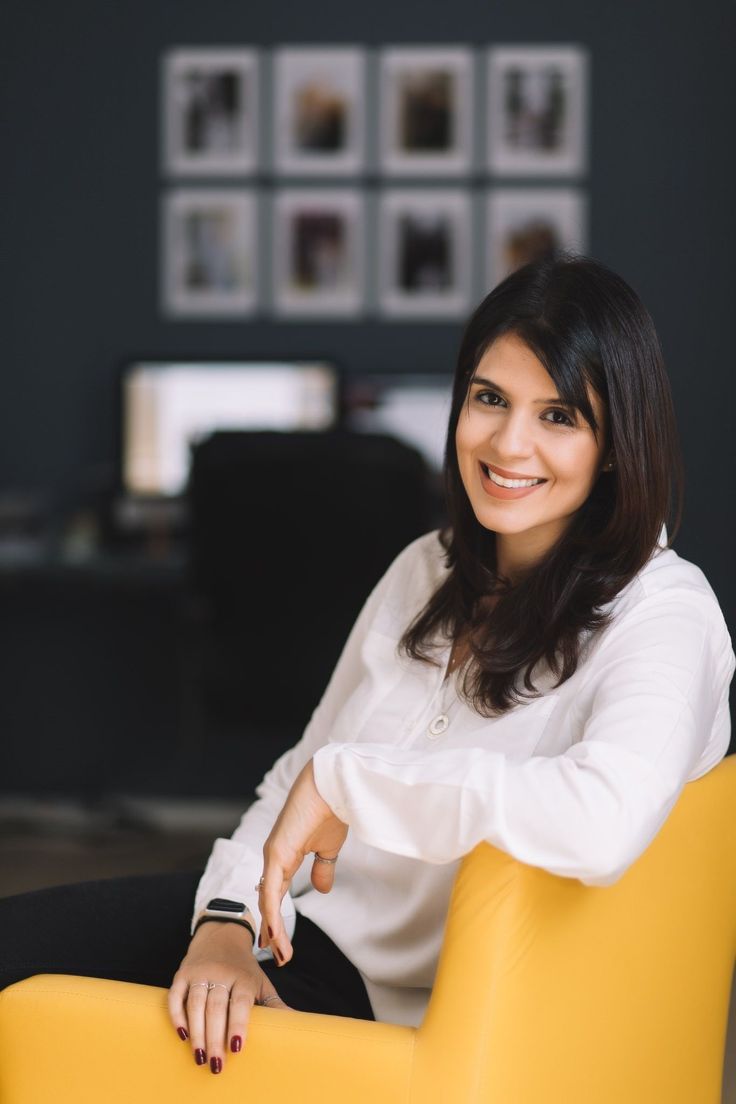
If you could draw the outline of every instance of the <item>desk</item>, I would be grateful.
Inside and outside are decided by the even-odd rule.
[[[197,664],[202,632],[201,611],[189,586],[186,553],[179,551],[158,562],[133,556],[98,555],[77,564],[47,553],[31,560],[0,563],[0,730],[3,734],[3,763],[0,787],[3,791],[66,794],[93,801],[102,794],[116,793],[248,796],[279,753],[298,739],[300,731],[247,732],[218,730],[206,716],[200,696]]]

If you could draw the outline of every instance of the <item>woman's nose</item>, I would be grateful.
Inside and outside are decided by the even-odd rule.
[[[508,456],[527,457],[533,454],[534,450],[533,435],[529,417],[522,411],[510,413],[500,421],[493,432],[492,440],[498,456]]]

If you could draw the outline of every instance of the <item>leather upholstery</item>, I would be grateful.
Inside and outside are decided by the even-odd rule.
[[[462,861],[454,886],[436,980],[426,1018],[419,1028],[257,1007],[241,1055],[227,1055],[220,1076],[194,1064],[189,1044],[178,1039],[167,1016],[165,989],[83,977],[43,974],[12,985],[0,993],[0,1100],[5,1104],[99,1104],[171,1104],[208,1099],[224,1104],[254,1100],[311,1104],[611,1104],[719,1104],[731,981],[736,953],[736,756],[688,785],[649,849],[612,886],[592,887],[524,865],[484,842]]]

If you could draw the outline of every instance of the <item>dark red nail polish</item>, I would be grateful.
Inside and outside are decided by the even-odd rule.
[[[222,1059],[219,1057],[212,1057],[210,1060],[210,1064],[211,1072],[214,1074],[220,1073],[222,1068]]]
[[[274,952],[276,956],[279,963],[283,962],[283,956],[281,952],[278,947],[274,947]]]
[[[263,944],[262,943],[262,936],[260,932],[259,931],[258,940],[258,944],[259,948],[262,948]]]
[[[273,934],[272,930],[270,926],[268,926],[268,930],[269,938],[272,939],[273,939]]]
[[[234,1035],[231,1040],[231,1052],[237,1053],[241,1051],[242,1043],[242,1038],[238,1035]]]
[[[195,1060],[198,1065],[206,1064],[206,1055],[204,1050],[198,1047],[195,1051]]]
[[[177,1031],[181,1039],[186,1041],[189,1037],[187,1031],[182,1027],[177,1027]]]

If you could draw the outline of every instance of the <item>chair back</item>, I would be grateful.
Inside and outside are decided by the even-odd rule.
[[[736,957],[736,756],[729,756],[703,776],[686,785],[656,838],[616,883],[593,887],[521,863],[483,842],[462,861],[453,889],[446,932],[430,1004],[418,1034],[416,1098],[506,1104],[622,1104],[720,1104],[731,983]]]
[[[275,758],[299,739],[322,694],[362,604],[391,561],[410,541],[435,527],[435,498],[431,474],[420,452],[388,435],[360,433],[338,429],[322,432],[217,432],[193,449],[188,495],[191,520],[191,585],[206,611],[196,677],[202,702],[207,748],[227,747],[227,757],[243,755],[232,776],[245,769],[253,776],[241,781],[241,788],[256,784]]]

